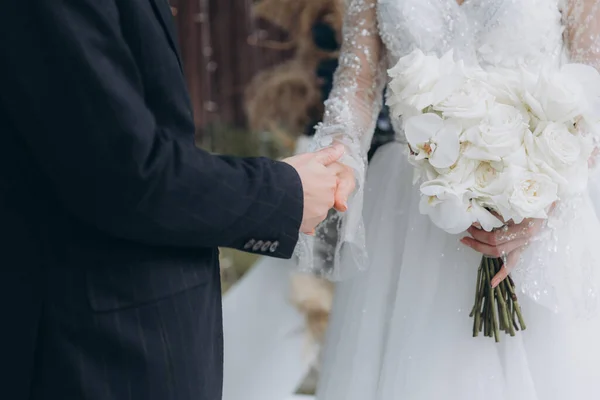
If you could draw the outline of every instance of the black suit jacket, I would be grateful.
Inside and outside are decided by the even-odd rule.
[[[192,113],[177,52],[170,11],[166,0],[17,0],[2,3],[0,14],[0,248],[0,310],[3,372],[0,376],[0,399],[61,399],[218,400],[222,392],[222,323],[217,246],[232,247],[283,258],[290,257],[297,238],[302,212],[302,186],[298,176],[291,166],[266,159],[242,159],[210,155],[194,147]]]

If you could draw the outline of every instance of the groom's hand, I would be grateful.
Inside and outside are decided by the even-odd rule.
[[[340,145],[335,145],[317,152],[299,155],[283,160],[296,169],[302,182],[304,194],[304,210],[302,223],[300,229],[302,233],[313,234],[316,226],[326,218],[329,210],[335,206],[345,208],[346,199],[343,194],[354,186],[347,183],[348,177],[344,166],[336,162],[344,155],[344,147]],[[341,196],[335,194],[340,192],[341,187]]]

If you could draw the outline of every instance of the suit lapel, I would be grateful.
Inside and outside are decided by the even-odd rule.
[[[169,5],[168,0],[150,0],[153,9],[163,28],[170,44],[177,58],[180,67],[183,72],[182,63],[177,42],[177,37],[175,31],[175,27],[172,14]]]

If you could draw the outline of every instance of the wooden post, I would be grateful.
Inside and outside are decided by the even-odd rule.
[[[197,130],[197,134],[201,135],[206,127],[212,124],[222,124],[242,128],[246,126],[246,119],[243,108],[244,92],[246,86],[255,74],[260,70],[279,63],[290,56],[289,52],[257,47],[252,39],[257,36],[274,40],[285,40],[285,34],[252,19],[251,12],[252,0],[169,0],[178,29],[180,47],[187,81],[193,106]]]

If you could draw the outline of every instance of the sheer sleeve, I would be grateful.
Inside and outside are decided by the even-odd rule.
[[[565,31],[565,41],[568,52],[569,58],[571,62],[580,63],[593,66],[600,72],[600,0],[564,0],[565,4],[563,8]],[[590,167],[596,172],[598,172],[600,157],[600,150],[596,149],[590,160]],[[596,101],[596,105],[600,108],[600,101]],[[600,93],[597,99],[600,99]]]
[[[325,106],[324,121],[318,125],[311,150],[317,150],[329,146],[334,142],[342,142],[347,150],[341,161],[352,168],[355,172],[357,188],[348,203],[348,211],[343,214],[332,211],[329,217],[318,229],[314,237],[302,236],[295,251],[302,269],[333,279],[340,279],[356,270],[363,269],[367,263],[364,229],[362,218],[363,196],[368,151],[383,97],[382,91],[385,80],[385,67],[383,59],[383,46],[380,39],[377,23],[377,0],[347,0],[343,32],[343,42],[339,62],[339,66],[334,78],[334,86]]]
[[[563,13],[565,17],[565,41],[569,54],[570,61],[589,65],[594,67],[600,72],[600,0],[564,0],[567,4]],[[594,204],[597,213],[600,217],[600,149],[597,142],[596,149],[592,155],[590,162],[592,173],[589,184],[590,188],[590,195]],[[596,100],[596,104],[598,108],[598,115],[600,115],[600,93],[598,93]]]
[[[565,21],[565,38],[570,58],[572,62],[581,63],[593,66],[600,71],[600,0],[565,0],[567,3],[564,11]]]

